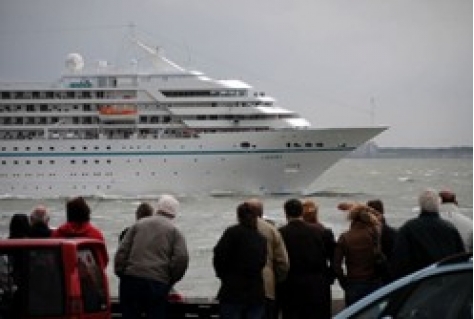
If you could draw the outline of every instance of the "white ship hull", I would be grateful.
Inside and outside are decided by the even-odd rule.
[[[0,165],[2,179],[0,194],[14,196],[47,197],[75,196],[79,194],[87,196],[155,196],[164,192],[179,194],[214,193],[301,193],[319,176],[332,165],[362,143],[381,132],[385,128],[351,128],[347,129],[317,129],[215,134],[204,134],[198,139],[164,139],[84,140],[47,140],[3,141],[0,159],[9,165]],[[315,140],[324,145],[316,147]]]

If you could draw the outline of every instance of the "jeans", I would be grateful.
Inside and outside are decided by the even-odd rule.
[[[262,319],[264,315],[265,310],[265,306],[263,303],[259,304],[250,304],[236,303],[220,302],[220,318],[223,319]]]
[[[140,318],[142,313],[145,313],[145,318],[154,319],[166,319],[167,298],[170,288],[167,284],[160,282],[148,279],[124,275],[120,278],[119,291],[120,306],[121,306],[123,319],[133,319]]]

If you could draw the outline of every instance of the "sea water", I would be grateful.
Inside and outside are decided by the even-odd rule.
[[[283,204],[289,197],[310,198],[316,201],[320,207],[320,220],[335,233],[336,237],[350,226],[344,213],[336,209],[337,204],[343,201],[354,201],[365,202],[370,199],[379,198],[384,202],[387,222],[396,227],[417,214],[417,197],[424,188],[449,189],[456,193],[461,212],[472,219],[472,199],[473,193],[472,158],[469,159],[345,159],[336,164],[311,186],[308,193],[303,196],[288,195],[263,197],[265,215],[280,224],[284,224]],[[183,279],[175,288],[188,297],[215,297],[219,284],[212,266],[212,249],[227,226],[236,223],[236,206],[249,197],[245,196],[196,196],[190,195],[176,195],[181,203],[180,212],[174,222],[181,229],[186,239],[190,255],[190,266]],[[117,294],[118,279],[113,273],[113,259],[118,243],[118,235],[123,229],[134,222],[134,211],[143,200],[155,204],[159,194],[154,198],[109,198],[100,197],[86,198],[92,210],[91,221],[103,230],[110,258],[108,273],[112,296]],[[49,208],[51,217],[51,226],[57,226],[65,221],[65,198],[47,199],[13,198],[5,197],[0,200],[0,236],[5,239],[8,235],[8,226],[11,215],[17,212],[29,213],[36,204],[44,204]],[[336,284],[333,288],[333,294],[337,297],[343,296],[340,288]],[[156,183],[167,183],[157,179]]]

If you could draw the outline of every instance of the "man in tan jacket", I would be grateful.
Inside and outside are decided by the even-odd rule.
[[[259,217],[257,223],[258,231],[267,239],[267,261],[263,271],[263,276],[265,288],[266,303],[265,308],[265,319],[273,319],[278,318],[275,302],[275,291],[276,283],[284,280],[285,279],[289,269],[289,260],[285,245],[279,232],[276,227],[263,219],[263,205],[262,201],[256,198],[254,198],[247,201],[247,202],[256,212]]]

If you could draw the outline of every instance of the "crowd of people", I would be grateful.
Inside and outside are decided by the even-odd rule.
[[[291,198],[282,203],[286,222],[282,227],[264,219],[264,204],[259,198],[250,198],[236,207],[236,223],[225,229],[213,249],[212,264],[221,284],[216,296],[220,306],[220,317],[226,319],[240,318],[257,319],[331,318],[331,286],[337,281],[344,292],[345,305],[349,306],[372,292],[396,279],[450,256],[472,250],[472,221],[457,211],[457,201],[454,193],[427,189],[418,196],[419,214],[396,229],[386,222],[383,202],[379,199],[371,199],[365,203],[351,202],[339,203],[338,208],[346,212],[350,226],[336,238],[332,230],[320,221],[318,204],[310,199]],[[136,222],[120,234],[119,243],[113,262],[114,272],[119,278],[119,298],[124,318],[138,318],[142,312],[149,318],[166,318],[167,297],[174,285],[183,278],[189,265],[189,255],[185,237],[173,221],[179,211],[179,201],[171,195],[161,195],[155,208],[147,202],[140,204],[135,213]],[[55,229],[50,229],[48,212],[45,206],[37,206],[30,215],[16,214],[11,217],[9,238],[62,238],[87,237],[105,241],[102,232],[90,222],[90,209],[83,197],[76,197],[66,202],[66,222]]]

